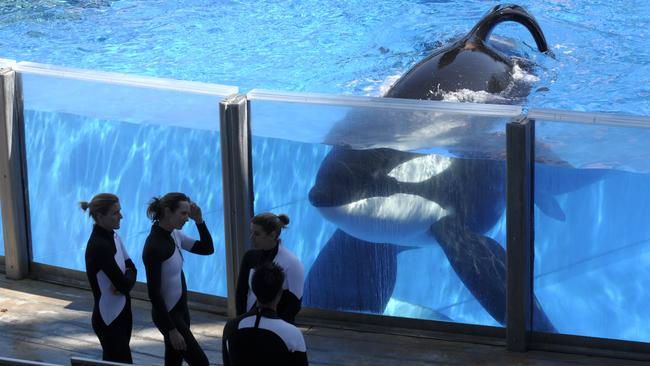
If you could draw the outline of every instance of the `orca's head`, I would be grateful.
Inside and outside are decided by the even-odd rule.
[[[412,245],[417,245],[422,236],[427,236],[427,231],[432,223],[450,212],[432,199],[436,188],[436,177],[451,166],[452,158],[436,155],[424,155],[382,148],[377,149],[357,150],[335,147],[322,162],[314,185],[309,193],[309,200],[321,213],[327,219],[352,236],[371,242],[390,243],[403,243],[410,240]]]

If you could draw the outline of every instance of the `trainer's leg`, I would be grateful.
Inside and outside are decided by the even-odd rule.
[[[181,366],[183,358],[181,353],[177,351],[173,348],[169,338],[169,332],[163,329],[162,324],[163,324],[159,317],[159,315],[152,311],[152,319],[154,323],[163,336],[164,338],[165,353],[164,362],[165,366]]]
[[[178,330],[184,338],[186,345],[186,350],[182,352],[183,358],[190,366],[208,366],[209,362],[204,352],[190,330],[190,318],[188,309],[184,309],[182,313],[174,317],[174,322]]]
[[[102,359],[106,361],[118,362],[132,364],[132,358],[131,351],[129,346],[132,328],[132,318],[130,306],[126,306],[114,321],[108,326],[105,325],[99,314],[93,314],[93,327],[100,341],[103,352]]]

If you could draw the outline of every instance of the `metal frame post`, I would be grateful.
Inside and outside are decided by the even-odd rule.
[[[507,124],[506,128],[507,148],[507,191],[506,203],[507,249],[506,253],[507,261],[507,349],[511,351],[524,352],[529,349],[532,322],[533,287],[534,225],[534,121],[521,116]]]
[[[27,175],[26,171],[24,126],[21,79],[19,75],[11,69],[0,70],[0,178],[2,182],[0,189],[0,195],[2,202],[2,209],[3,231],[5,247],[5,267],[6,277],[12,279],[22,279],[28,276],[30,264],[32,260],[29,226],[29,213]]]
[[[224,201],[224,220],[226,251],[227,283],[228,291],[227,301],[228,315],[233,317],[236,313],[235,300],[236,283],[241,261],[249,245],[250,228],[249,223],[253,213],[253,189],[250,128],[248,108],[248,103],[245,95],[235,94],[224,99],[220,104],[220,127],[222,164],[223,168],[222,172]]]

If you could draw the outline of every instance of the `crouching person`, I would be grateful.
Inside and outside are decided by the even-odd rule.
[[[284,274],[282,268],[270,261],[256,268],[253,274],[251,288],[257,299],[256,305],[248,312],[228,322],[225,327],[223,334],[222,352],[224,366],[271,365],[308,365],[305,342],[302,333],[293,325],[279,318],[276,312],[277,306],[283,293]]]

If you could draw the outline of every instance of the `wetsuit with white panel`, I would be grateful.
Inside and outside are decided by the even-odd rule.
[[[208,359],[190,330],[190,318],[187,303],[187,290],[185,278],[182,268],[184,260],[182,250],[201,255],[211,255],[214,251],[212,238],[205,223],[196,224],[200,237],[197,241],[178,230],[168,231],[160,227],[157,222],[152,225],[150,233],[146,240],[143,252],[143,261],[146,269],[148,293],[152,304],[152,316],[154,323],[164,336],[165,344],[165,365],[181,365],[184,359],[189,365],[208,365]],[[184,338],[186,345],[186,350],[180,352],[175,350],[170,343],[169,332],[173,329],[177,329]]]
[[[280,318],[292,324],[295,322],[295,317],[300,310],[304,284],[304,268],[299,259],[282,245],[280,244],[270,250],[255,249],[247,251],[244,256],[238,277],[236,293],[236,305],[237,315],[241,315],[253,309],[257,300],[252,290],[251,283],[255,268],[264,263],[273,262],[283,269],[285,276],[282,295],[277,307],[277,313]]]
[[[268,309],[261,309],[255,308],[240,317],[230,320],[224,328],[222,340],[222,358],[225,366],[255,365],[273,365],[304,366],[308,365],[305,342],[301,331],[293,325],[279,318],[275,311]]]
[[[103,351],[103,360],[126,363],[133,363],[129,345],[132,329],[131,303],[129,294],[136,281],[137,271],[120,238],[113,230],[105,229],[95,224],[87,245],[85,255],[86,273],[90,284],[94,299],[92,318],[92,326],[100,341]]]

